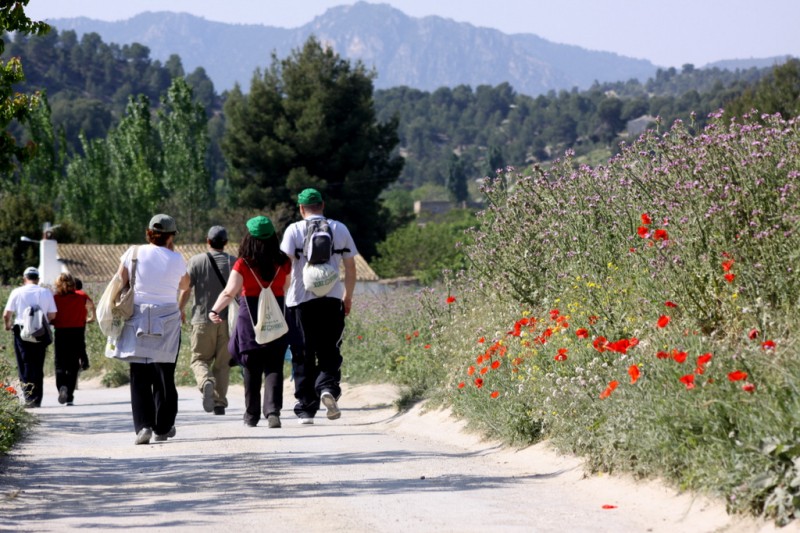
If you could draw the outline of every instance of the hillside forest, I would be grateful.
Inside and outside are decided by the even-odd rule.
[[[240,222],[256,211],[267,212],[283,226],[295,216],[290,195],[304,186],[318,186],[328,194],[333,215],[353,226],[360,250],[384,276],[422,274],[427,267],[415,259],[413,272],[396,259],[398,254],[419,254],[419,243],[407,233],[419,231],[411,222],[413,200],[446,200],[473,207],[483,201],[478,182],[502,168],[550,164],[570,149],[576,163],[602,164],[647,128],[660,128],[679,119],[698,132],[711,114],[724,107],[730,117],[755,109],[792,116],[800,112],[800,61],[790,60],[781,66],[743,70],[697,69],[690,65],[662,70],[646,82],[631,80],[593,85],[590,89],[519,95],[509,84],[445,87],[429,92],[407,87],[373,91],[374,74],[323,49],[313,38],[288,58],[275,58],[231,91],[218,94],[202,67],[186,74],[176,54],[163,63],[150,58],[147,46],[104,43],[98,35],[52,30],[44,35],[8,34],[3,59],[20,58],[25,80],[14,87],[25,94],[40,90],[43,102],[26,122],[12,124],[12,133],[23,144],[32,140],[38,148],[31,162],[0,175],[0,235],[7,250],[0,258],[0,277],[7,282],[36,251],[18,243],[21,234],[36,234],[44,221],[59,222],[58,240],[103,243],[130,242],[142,231],[123,222],[141,220],[143,207],[176,213],[184,222],[186,240],[199,242],[208,224]],[[273,128],[271,145],[252,133],[266,127],[251,118],[260,113],[272,114],[298,129],[288,136]],[[456,239],[471,218],[467,213],[438,222]],[[457,253],[435,259],[435,273],[462,260]],[[326,92],[320,95],[301,80],[319,75]],[[373,141],[336,144],[343,136]],[[437,250],[442,247],[441,236],[429,230]]]

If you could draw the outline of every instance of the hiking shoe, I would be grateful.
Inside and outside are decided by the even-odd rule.
[[[320,397],[320,401],[324,404],[327,409],[327,418],[330,420],[335,420],[341,417],[341,412],[334,397],[330,391],[324,391]]]
[[[68,397],[69,395],[67,386],[62,386],[59,388],[58,403],[63,404],[67,403]]]
[[[304,425],[313,425],[314,423],[314,418],[312,417],[303,417],[298,419],[299,424]]]
[[[150,440],[152,436],[152,430],[149,428],[143,428],[136,434],[135,444],[138,445],[145,444],[149,444]]]
[[[176,434],[176,430],[175,426],[172,426],[170,430],[165,434],[161,435],[157,434],[154,435],[153,440],[157,442],[163,442],[167,440],[169,438],[173,438]]]
[[[279,416],[275,414],[271,414],[267,416],[268,427],[271,428],[280,428],[281,426],[281,421]]]
[[[258,423],[257,421],[248,420],[244,420],[244,425],[248,427],[257,427]]]
[[[225,415],[225,413],[226,411],[224,406],[215,406],[213,409],[214,415]]]
[[[203,395],[203,407],[206,412],[212,412],[214,408],[214,384],[210,381],[206,381],[203,385],[202,391]]]

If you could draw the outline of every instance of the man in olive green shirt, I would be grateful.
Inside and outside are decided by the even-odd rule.
[[[227,345],[229,338],[227,315],[227,309],[219,314],[223,320],[218,325],[208,320],[208,313],[226,284],[233,264],[236,258],[224,252],[224,248],[228,241],[227,230],[221,226],[214,226],[209,230],[207,238],[208,253],[198,254],[189,259],[187,266],[190,282],[190,289],[180,292],[179,301],[182,316],[185,317],[184,309],[193,288],[194,290],[194,302],[191,315],[191,349],[192,353],[191,366],[203,398],[204,411],[224,416],[228,402],[226,397],[229,384],[230,358]]]

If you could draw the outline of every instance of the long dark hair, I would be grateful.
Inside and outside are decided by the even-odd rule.
[[[246,232],[239,246],[239,258],[241,258],[252,268],[256,271],[264,282],[269,283],[275,275],[277,269],[287,263],[289,260],[285,253],[280,250],[277,233],[265,239],[257,239]]]

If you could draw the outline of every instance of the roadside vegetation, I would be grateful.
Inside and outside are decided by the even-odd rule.
[[[800,368],[797,323],[800,257],[800,129],[796,120],[752,116],[730,122],[716,115],[702,132],[679,122],[666,132],[651,131],[603,167],[576,166],[567,156],[547,171],[506,172],[484,187],[490,207],[483,212],[465,250],[471,265],[435,289],[392,293],[358,301],[349,322],[345,344],[347,379],[390,380],[406,387],[406,400],[426,397],[447,406],[481,432],[519,446],[549,438],[559,449],[585,457],[592,469],[668,479],[678,489],[699,491],[724,498],[731,512],[763,514],[784,525],[798,514],[800,463]]]

